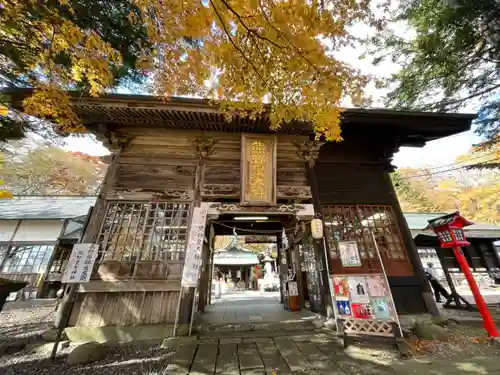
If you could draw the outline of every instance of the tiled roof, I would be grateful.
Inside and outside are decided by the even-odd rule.
[[[410,230],[422,230],[428,225],[428,221],[444,215],[449,214],[449,213],[404,213],[404,216],[408,224]],[[472,225],[467,227],[467,229],[474,230],[492,230],[496,231],[500,230],[500,226],[495,225],[486,223],[475,223]]]
[[[464,228],[467,238],[481,238],[495,240],[494,244],[500,246],[500,227],[492,224],[478,222]],[[409,228],[412,232],[414,236],[421,234],[424,234],[423,229],[428,225],[428,221],[448,213],[403,213],[408,224]],[[424,232],[429,235],[434,236],[431,232]]]
[[[45,219],[67,219],[87,214],[90,207],[94,205],[97,197],[79,196],[18,196],[11,199],[4,199],[0,200],[0,220]]]

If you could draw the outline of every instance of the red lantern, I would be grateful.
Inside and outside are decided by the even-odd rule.
[[[482,316],[484,327],[490,337],[499,337],[499,333],[482,296],[465,257],[460,246],[468,246],[471,244],[467,241],[463,228],[474,223],[467,220],[457,212],[439,217],[428,221],[428,226],[423,230],[433,230],[437,236],[441,243],[441,248],[452,248],[459,265],[467,280],[474,297],[477,306]]]
[[[462,217],[459,212],[455,212],[455,213],[443,216],[429,221],[429,223],[425,230],[433,229],[441,243],[441,248],[449,248],[467,246],[471,245],[466,239],[466,237],[463,228],[473,224],[473,223]]]

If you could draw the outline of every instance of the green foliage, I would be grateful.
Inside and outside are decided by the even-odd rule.
[[[374,60],[380,61],[382,56],[389,57],[394,61],[399,63],[404,67],[392,78],[397,87],[388,95],[387,104],[400,109],[420,109],[436,111],[454,111],[474,102],[484,105],[478,121],[477,132],[491,139],[500,133],[499,117],[500,113],[500,71],[498,67],[500,63],[500,2],[496,0],[471,1],[467,0],[454,0],[450,6],[441,0],[412,0],[401,1],[393,16],[394,21],[407,22],[415,34],[403,37],[390,32],[378,35],[375,41],[379,51]]]

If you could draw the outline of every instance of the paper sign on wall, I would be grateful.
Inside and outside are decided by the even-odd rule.
[[[297,282],[288,282],[289,294],[289,296],[297,296],[299,295],[298,291],[298,287]]]
[[[348,277],[348,281],[351,294],[351,299],[353,303],[370,303],[370,298],[368,292],[368,288],[366,282],[365,277]]]
[[[340,241],[338,245],[341,261],[343,267],[361,267],[362,263],[356,241]]]
[[[62,283],[87,283],[90,279],[94,264],[98,254],[99,245],[88,243],[79,243],[74,245],[70,257],[64,274],[62,278]]]

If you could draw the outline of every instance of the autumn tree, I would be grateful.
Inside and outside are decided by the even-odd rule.
[[[375,59],[375,64],[389,57],[403,67],[393,78],[394,89],[388,96],[387,105],[400,109],[415,109],[437,111],[456,111],[473,102],[482,105],[477,123],[477,132],[489,139],[488,146],[500,141],[500,72],[498,68],[500,63],[500,2],[496,0],[471,1],[467,0],[410,0],[400,2],[392,17],[392,24],[375,38],[378,53]],[[395,28],[390,26],[396,23],[409,25],[410,31],[403,36],[395,33]]]
[[[240,114],[252,116],[267,110],[273,129],[293,119],[310,121],[318,135],[336,141],[341,140],[339,122],[341,99],[349,97],[356,103],[361,102],[363,90],[369,79],[336,56],[339,49],[352,44],[356,40],[349,27],[361,23],[380,28],[381,22],[375,18],[370,7],[372,0],[273,1],[251,0],[208,0],[188,1],[130,0],[111,3],[128,11],[128,18],[115,20],[133,28],[145,27],[146,35],[132,52],[127,39],[122,45],[138,59],[129,65],[148,73],[143,82],[151,83],[147,90],[161,97],[185,95],[204,96],[218,101],[229,117],[236,111]],[[9,0],[3,8],[0,23],[3,37],[12,45],[19,43],[23,52],[22,69],[11,69],[11,80],[27,82],[34,90],[33,96],[24,101],[25,111],[34,116],[53,121],[60,132],[77,132],[83,130],[63,89],[84,87],[94,96],[100,95],[115,86],[115,70],[124,70],[125,58],[123,49],[109,37],[118,30],[107,31],[107,27],[86,27],[91,23],[77,22],[86,16],[79,11],[81,0],[28,2],[21,0]],[[4,54],[6,67],[15,62],[16,56]],[[101,13],[95,13],[94,26],[100,26]],[[65,64],[58,63],[58,56],[64,56]],[[98,1],[104,9],[109,3]],[[31,15],[42,14],[37,17],[24,16]]]
[[[116,0],[42,0],[38,1],[20,0],[3,0],[0,5],[0,83],[2,87],[34,87],[40,100],[47,99],[47,105],[40,108],[32,101],[29,112],[40,117],[54,119],[63,126],[73,117],[65,95],[61,95],[61,89],[74,89],[99,93],[112,87],[135,84],[144,78],[144,73],[137,64],[140,49],[149,47],[144,25],[130,22],[129,15],[137,9],[133,2]],[[26,133],[36,132],[47,138],[55,135],[46,132],[42,122],[17,113],[11,113],[8,117],[3,109],[0,113],[0,142],[24,137]],[[0,105],[8,104],[8,96],[0,94]]]
[[[489,164],[492,157],[495,157],[495,151],[482,151],[475,148],[470,153],[460,156],[455,163],[441,167],[413,169],[409,168],[400,169],[393,173],[392,177],[395,188],[403,210],[407,212],[450,212],[458,210],[467,217],[475,221],[489,222],[495,224],[500,224],[500,168],[484,168],[478,169],[472,167],[483,164]]]
[[[98,157],[93,157],[85,154],[68,152],[60,148],[52,147],[38,147],[23,155],[6,161],[2,173],[7,189],[15,195],[95,195],[98,187],[105,172],[105,166]]]

